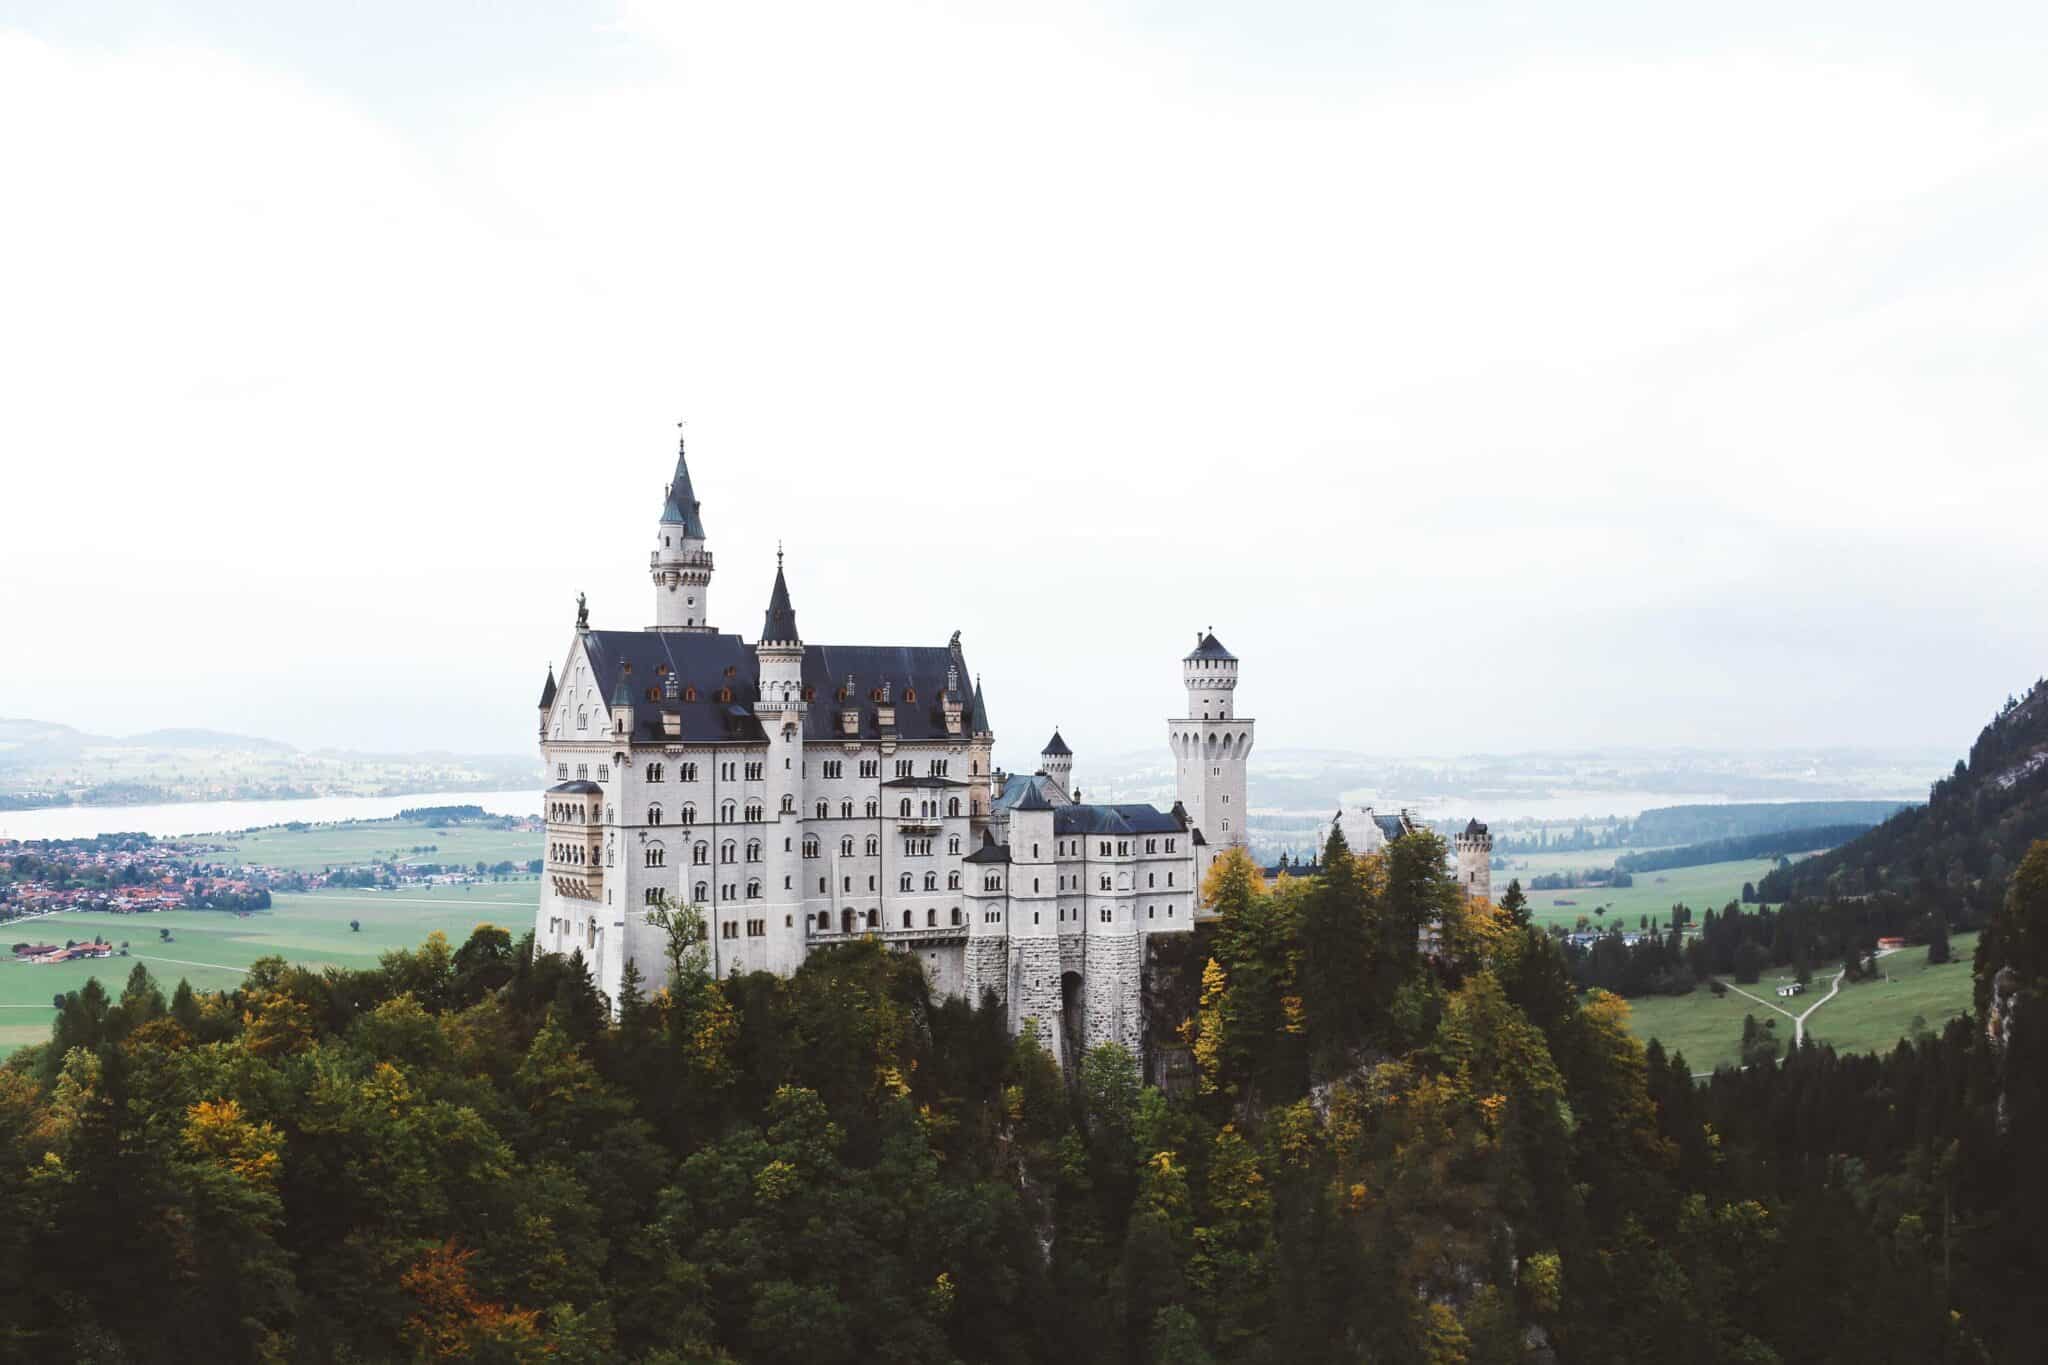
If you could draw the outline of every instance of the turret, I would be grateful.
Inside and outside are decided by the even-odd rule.
[[[674,477],[665,489],[663,506],[650,559],[650,571],[656,595],[655,629],[712,632],[708,609],[708,587],[713,571],[713,558],[708,551],[700,507],[692,487],[683,444],[680,439]]]
[[[1464,830],[1454,837],[1458,881],[1470,901],[1491,901],[1491,869],[1492,839],[1487,826],[1473,819]]]
[[[539,701],[539,727],[541,736],[545,738],[549,718],[558,690],[551,662]]]
[[[1238,659],[1222,645],[1213,632],[1198,633],[1195,649],[1183,659],[1184,682],[1187,692],[1187,715],[1203,719],[1231,719],[1234,694],[1238,679]]]
[[[776,575],[756,646],[759,686],[754,712],[767,742],[762,795],[766,818],[780,826],[764,843],[765,863],[763,882],[767,960],[760,965],[779,972],[792,972],[804,957],[803,917],[795,913],[803,897],[797,881],[801,866],[796,848],[801,822],[804,731],[808,707],[802,673],[804,650],[784,572],[782,552],[778,549]]]
[[[1169,740],[1176,762],[1177,796],[1198,835],[1194,841],[1198,848],[1197,886],[1215,857],[1227,848],[1246,845],[1247,759],[1254,740],[1254,721],[1234,714],[1234,695],[1238,680],[1238,660],[1211,631],[1198,632],[1194,649],[1182,659],[1187,701],[1186,716],[1169,722]]]
[[[1060,794],[1070,802],[1073,800],[1072,787],[1073,753],[1057,729],[1040,753],[1040,770],[1053,782]]]

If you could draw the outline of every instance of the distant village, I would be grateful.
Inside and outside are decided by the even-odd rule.
[[[141,834],[120,834],[70,840],[0,840],[0,924],[69,910],[133,915],[168,910],[211,910],[245,913],[269,909],[273,893],[299,893],[328,888],[382,889],[486,882],[504,876],[538,874],[538,861],[461,865],[397,858],[312,872],[274,868],[225,857],[229,850],[201,839],[157,839]],[[34,945],[36,961],[57,961],[91,951],[93,944]],[[535,820],[511,824],[539,835],[543,826]]]

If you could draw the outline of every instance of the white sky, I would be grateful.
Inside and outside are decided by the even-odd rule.
[[[1159,744],[1194,629],[1210,624],[1245,661],[1241,701],[1262,742],[1410,753],[1617,744],[1966,744],[2000,699],[2048,669],[2044,329],[2048,311],[2048,8],[1729,3],[1651,19],[1638,6],[1163,4],[408,5],[0,5],[0,711],[110,731],[207,724],[313,744],[523,751],[544,666],[565,652],[579,588],[603,627],[651,620],[645,561],[681,415],[718,565],[713,616],[752,638],[782,537],[804,632],[815,642],[940,644],[957,627],[988,687],[1003,762],[1025,764],[1056,721],[1086,755]]]

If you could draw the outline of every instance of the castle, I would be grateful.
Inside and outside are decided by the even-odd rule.
[[[715,564],[681,445],[650,555],[655,624],[641,630],[592,630],[584,607],[560,670],[551,668],[539,703],[548,845],[535,935],[538,952],[581,951],[599,987],[616,1000],[629,960],[653,989],[666,978],[665,933],[647,920],[652,906],[689,903],[701,913],[713,973],[793,972],[813,948],[868,936],[920,958],[936,991],[977,1000],[990,991],[1007,1006],[1013,1031],[1035,1021],[1040,1038],[1063,1060],[1106,1040],[1143,1052],[1140,982],[1150,936],[1188,932],[1210,860],[1245,841],[1246,766],[1256,724],[1234,713],[1239,661],[1208,631],[1182,661],[1187,713],[1167,725],[1180,798],[1169,812],[1144,804],[1085,804],[1073,780],[1074,753],[1055,732],[1030,776],[998,773],[987,694],[969,670],[959,633],[939,646],[844,646],[807,643],[799,628],[780,553],[757,640],[717,630],[708,603]]]

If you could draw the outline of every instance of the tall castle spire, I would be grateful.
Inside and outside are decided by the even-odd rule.
[[[706,534],[687,464],[685,441],[679,436],[675,473],[664,491],[664,500],[649,568],[656,592],[655,629],[712,632],[708,611],[708,587],[713,569],[713,558],[706,548]]]
[[[680,526],[685,537],[703,540],[707,537],[701,518],[700,504],[695,496],[687,464],[685,439],[679,436],[677,460],[673,479],[665,490],[665,499],[661,520],[663,526]]]
[[[776,575],[759,640],[763,643],[800,641],[793,608],[784,573],[782,551],[778,547]]]

